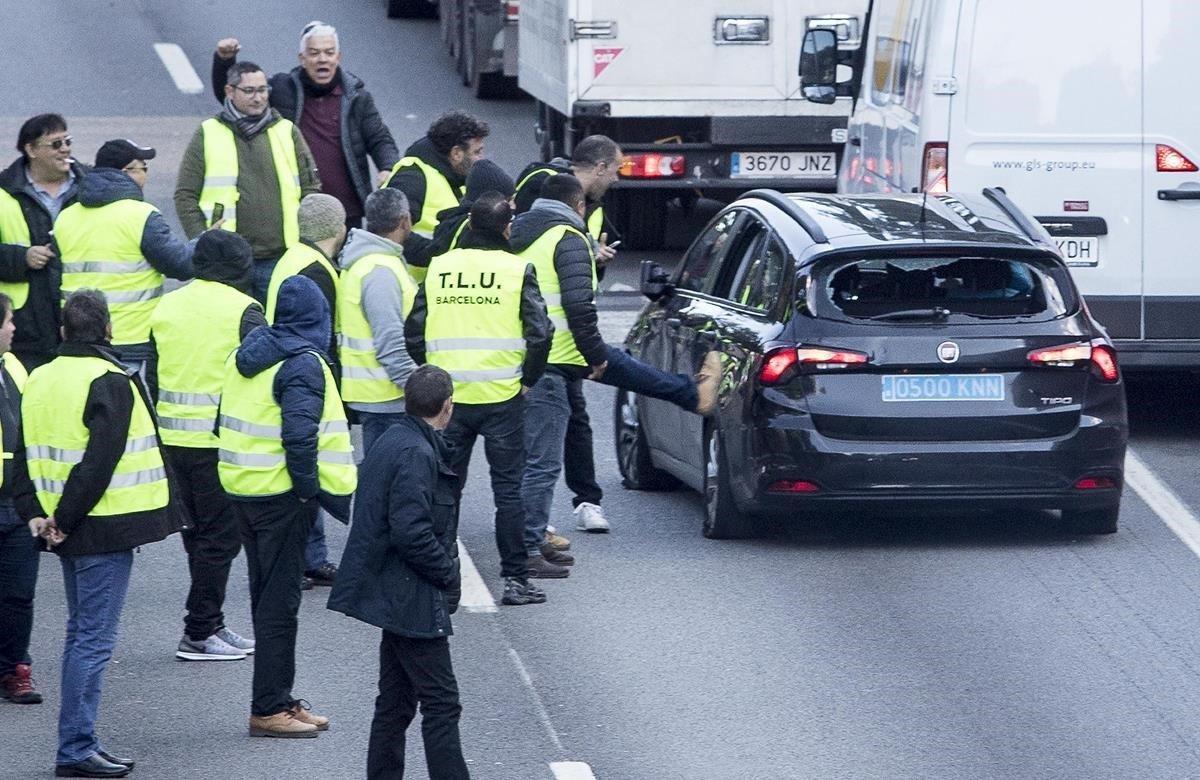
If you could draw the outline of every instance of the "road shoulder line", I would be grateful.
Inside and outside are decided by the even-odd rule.
[[[458,552],[460,561],[461,591],[459,606],[464,612],[479,613],[494,613],[498,611],[496,603],[460,538],[458,542]]]
[[[1160,481],[1138,456],[1131,449],[1127,451],[1125,465],[1125,481],[1138,495],[1142,500],[1194,554],[1200,557],[1200,520],[1167,485]]]
[[[180,46],[174,43],[154,43],[154,49],[180,92],[187,94],[201,94],[204,90],[204,86],[195,70]]]

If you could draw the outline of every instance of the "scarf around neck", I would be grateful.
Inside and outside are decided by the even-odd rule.
[[[224,102],[221,116],[235,125],[245,138],[250,139],[264,130],[273,118],[272,112],[269,106],[261,115],[253,116],[243,113],[234,106],[231,98],[227,97]]]

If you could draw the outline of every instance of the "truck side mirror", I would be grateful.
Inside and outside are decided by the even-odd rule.
[[[647,260],[642,260],[640,268],[640,288],[643,295],[654,301],[670,293],[671,289],[668,272],[655,262]]]
[[[807,101],[824,104],[833,104],[836,99],[836,83],[838,59],[837,39],[834,31],[827,29],[813,29],[807,31],[803,40],[799,66],[799,74],[801,78],[802,94]]]

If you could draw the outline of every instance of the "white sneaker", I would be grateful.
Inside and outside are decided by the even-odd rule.
[[[224,641],[215,634],[200,642],[191,640],[185,635],[180,642],[175,655],[177,659],[187,661],[221,661],[242,660],[248,656],[245,652],[234,647]]]
[[[577,530],[593,533],[606,533],[610,531],[610,526],[599,505],[583,502],[574,511],[577,521]]]
[[[255,640],[242,637],[226,627],[223,627],[216,632],[215,636],[227,644],[249,655],[253,654],[255,649]]]

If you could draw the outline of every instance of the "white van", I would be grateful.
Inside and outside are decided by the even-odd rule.
[[[998,186],[1046,227],[1071,267],[1091,310],[1117,344],[1126,367],[1200,367],[1200,171],[1200,101],[1188,88],[1194,77],[1193,47],[1200,38],[1200,3],[1195,0],[873,0],[862,70],[838,181],[839,192],[975,191]]]

